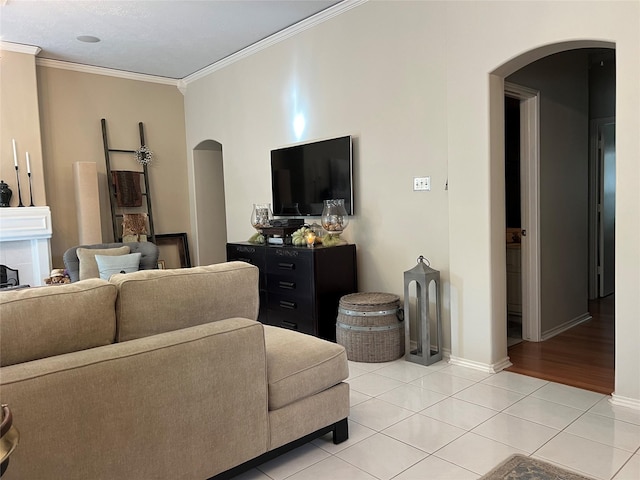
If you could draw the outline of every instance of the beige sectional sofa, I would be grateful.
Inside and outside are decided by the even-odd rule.
[[[20,432],[20,443],[11,458],[3,480],[22,479],[187,479],[228,478],[255,464],[331,430],[336,444],[346,439],[349,408],[348,365],[344,347],[310,336],[256,323],[259,298],[257,269],[240,261],[216,265],[174,270],[148,270],[112,276],[109,281],[94,279],[64,285],[33,288],[0,293],[0,401],[11,406],[14,424]]]

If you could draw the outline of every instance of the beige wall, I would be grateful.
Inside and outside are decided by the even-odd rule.
[[[45,184],[43,168],[36,74],[35,55],[2,50],[0,56],[0,178],[8,184],[13,192],[10,206],[18,206],[19,199],[13,154],[12,139],[16,142],[23,205],[28,206],[30,202],[26,160],[26,152],[29,152],[32,176],[33,198],[35,206],[46,206]]]
[[[193,151],[195,184],[194,189],[196,194],[194,207],[197,212],[198,223],[192,226],[196,230],[198,250],[194,251],[192,262],[199,265],[207,265],[226,261],[226,244],[227,240],[223,161],[221,147],[217,142],[207,141],[201,144]]]
[[[402,272],[414,266],[416,257],[423,253],[443,276],[445,344],[455,362],[487,369],[500,369],[506,362],[506,301],[504,243],[504,183],[502,79],[528,63],[571,46],[593,46],[606,43],[617,47],[618,204],[617,223],[616,308],[616,394],[640,402],[640,354],[635,346],[640,342],[640,303],[637,287],[640,276],[640,202],[639,198],[640,118],[640,14],[638,2],[406,2],[370,1],[254,55],[189,83],[185,98],[188,152],[205,139],[214,139],[223,145],[228,240],[246,240],[252,233],[248,218],[252,203],[270,201],[269,150],[291,143],[348,134],[355,136],[356,214],[344,236],[357,245],[360,289],[402,293]],[[413,176],[431,176],[432,192],[415,194],[411,189]],[[300,140],[294,136],[292,123],[296,113],[305,113],[307,128]],[[193,164],[189,156],[189,176],[193,186]]]
[[[53,266],[62,266],[61,256],[67,248],[78,244],[78,237],[72,168],[73,162],[84,161],[96,162],[99,182],[103,241],[107,242],[113,239],[103,143],[100,120],[106,118],[110,148],[134,150],[140,146],[138,123],[143,121],[146,143],[155,155],[149,167],[149,176],[155,232],[160,233],[190,232],[187,186],[183,96],[175,86],[126,79],[49,67],[37,67],[47,196],[51,208],[53,229],[52,246]],[[131,154],[112,154],[112,169],[141,169]]]

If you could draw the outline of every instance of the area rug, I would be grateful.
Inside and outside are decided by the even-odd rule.
[[[479,480],[595,480],[593,479],[564,469],[549,463],[522,455],[517,454],[510,457],[486,474]]]

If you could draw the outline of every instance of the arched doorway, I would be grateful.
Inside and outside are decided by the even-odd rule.
[[[197,265],[207,265],[226,261],[226,246],[227,236],[223,160],[222,145],[214,140],[206,140],[199,143],[193,151],[194,194],[195,230],[195,261]]]
[[[540,140],[535,151],[539,158],[528,160],[537,162],[535,170],[538,180],[523,186],[525,190],[535,187],[538,195],[528,196],[538,202],[534,205],[523,204],[523,219],[526,223],[524,212],[534,211],[533,224],[523,224],[521,229],[528,234],[522,237],[523,299],[523,325],[536,325],[537,331],[534,340],[544,340],[560,334],[590,319],[589,306],[589,267],[587,259],[591,249],[589,219],[592,208],[589,191],[593,170],[589,164],[589,148],[591,113],[590,98],[589,59],[593,52],[613,49],[614,45],[603,42],[583,41],[552,45],[528,52],[510,61],[493,72],[491,97],[492,134],[492,169],[497,176],[504,165],[505,150],[504,123],[504,103],[497,101],[505,97],[505,80],[538,91],[543,103],[544,114],[538,117],[537,136]],[[610,384],[613,391],[613,350],[610,351]],[[525,318],[529,314],[538,314],[537,318]],[[502,142],[502,150],[496,143]]]

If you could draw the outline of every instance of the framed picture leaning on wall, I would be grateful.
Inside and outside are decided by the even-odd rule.
[[[155,238],[159,251],[159,259],[158,263],[163,265],[165,269],[176,268],[187,268],[191,267],[191,263],[187,238],[187,233],[171,233],[167,234],[156,234]]]

